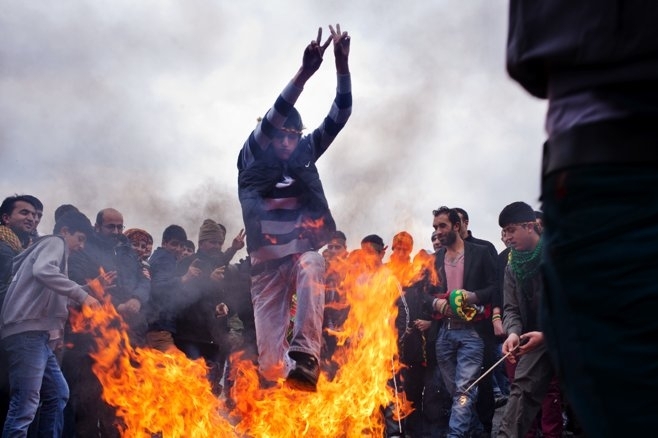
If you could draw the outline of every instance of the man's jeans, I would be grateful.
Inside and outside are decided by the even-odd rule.
[[[62,433],[63,421],[63,411],[69,396],[68,386],[62,374],[53,351],[48,345],[49,337],[48,332],[34,331],[10,336],[2,340],[3,347],[7,353],[9,366],[9,378],[11,390],[11,397],[9,410],[3,431],[2,438],[15,438],[27,436],[28,428],[33,421],[40,402],[38,436],[47,437],[60,437]]]
[[[654,434],[658,427],[656,408],[658,404],[658,282],[658,170],[655,165],[615,165],[591,165],[557,172],[543,179],[542,197],[545,226],[545,266],[546,282],[543,331],[566,390],[566,395],[588,436],[599,437],[642,436]]]
[[[477,398],[477,384],[468,393],[464,392],[481,374],[484,350],[484,342],[474,328],[458,329],[449,329],[444,326],[439,331],[436,344],[437,360],[439,368],[447,389],[453,399],[451,414],[449,422],[449,438],[457,438],[466,437],[470,430],[475,418],[475,402]]]
[[[275,268],[252,276],[252,285],[251,292],[254,312],[259,358],[259,368],[263,377],[272,381],[285,376],[291,364],[286,352],[302,352],[320,358],[324,304],[324,283],[325,265],[323,257],[316,252],[306,252],[297,259],[287,261]],[[292,337],[289,345],[286,337],[286,333],[291,316],[291,302],[293,293],[297,293],[297,306]]]

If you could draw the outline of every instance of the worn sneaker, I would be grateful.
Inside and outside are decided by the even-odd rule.
[[[286,379],[286,385],[293,389],[311,392],[315,392],[317,388],[317,383],[319,376],[319,366],[316,358],[308,354],[300,352],[292,352],[288,355],[296,362],[295,367],[289,373]]]

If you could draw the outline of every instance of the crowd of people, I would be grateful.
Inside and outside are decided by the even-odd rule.
[[[230,384],[230,352],[243,347],[258,365],[263,388],[282,380],[294,391],[316,391],[320,372],[335,376],[340,345],[335,338],[351,309],[342,292],[345,272],[356,269],[364,275],[390,275],[398,282],[397,316],[398,356],[404,367],[389,380],[394,391],[404,393],[414,409],[408,417],[397,418],[395,406],[381,406],[387,436],[433,436],[455,438],[492,436],[494,409],[504,404],[498,437],[562,436],[564,396],[589,437],[643,436],[655,432],[656,368],[656,194],[656,30],[657,5],[646,0],[622,7],[615,1],[584,2],[575,9],[561,1],[538,5],[511,0],[508,54],[508,73],[534,96],[549,99],[541,187],[546,230],[529,204],[518,201],[501,208],[499,223],[506,250],[499,255],[492,243],[475,238],[468,229],[469,217],[464,209],[441,207],[433,211],[432,255],[420,250],[412,261],[413,237],[403,231],[395,235],[389,260],[383,263],[388,247],[376,233],[363,237],[360,247],[348,252],[346,236],[337,230],[315,165],[347,123],[352,109],[351,78],[348,63],[350,36],[337,25],[324,43],[321,29],[304,51],[301,67],[248,137],[238,156],[238,192],[245,227],[224,252],[226,229],[210,217],[200,224],[196,249],[183,228],[172,224],[163,231],[161,245],[151,252],[155,240],[146,230],[124,230],[122,213],[110,207],[100,210],[94,224],[71,204],[56,208],[53,234],[40,237],[36,230],[45,208],[34,195],[8,196],[0,207],[0,330],[3,437],[44,436],[118,436],[113,408],[103,402],[89,357],[93,335],[73,332],[67,324],[70,306],[100,308],[87,282],[97,280],[110,295],[117,312],[128,322],[131,342],[166,352],[176,350],[207,361],[209,383],[219,396]],[[307,136],[295,104],[306,83],[319,68],[328,45],[333,44],[337,79],[336,94],[327,117]],[[246,244],[249,258],[231,265],[231,258]],[[417,260],[429,262],[420,276],[411,268]]]
[[[43,205],[35,196],[15,195],[6,198],[0,208],[0,262],[0,287],[2,354],[2,394],[0,407],[6,436],[21,436],[30,429],[31,436],[119,436],[114,409],[103,402],[100,383],[92,371],[93,360],[90,355],[96,348],[95,335],[73,331],[68,321],[69,309],[81,306],[98,307],[99,296],[94,296],[88,285],[91,280],[99,280],[117,312],[127,324],[130,342],[135,347],[149,347],[164,351],[179,350],[191,359],[204,358],[208,368],[208,379],[215,395],[226,394],[223,386],[231,383],[225,372],[230,353],[242,349],[248,357],[255,357],[253,313],[249,296],[249,275],[245,259],[231,263],[237,251],[244,247],[244,231],[238,232],[228,248],[224,248],[226,228],[213,219],[205,219],[199,228],[196,252],[185,256],[186,231],[178,225],[170,225],[163,231],[161,245],[153,249],[154,239],[148,231],[135,228],[124,230],[123,215],[113,207],[99,210],[94,224],[72,204],[62,205],[55,210],[55,226],[52,235],[40,236],[37,228],[43,213]]]
[[[191,244],[186,230],[175,224],[166,227],[156,248],[151,232],[138,228],[124,229],[123,214],[112,207],[99,210],[93,223],[73,205],[66,204],[56,208],[53,235],[41,236],[37,229],[45,208],[35,196],[17,195],[7,197],[0,207],[1,312],[0,333],[2,340],[2,411],[5,429],[59,436],[55,431],[61,428],[63,436],[119,436],[115,409],[103,401],[101,384],[92,371],[94,334],[73,332],[67,323],[68,307],[99,306],[87,285],[91,279],[99,280],[128,327],[131,344],[167,352],[175,348],[192,359],[203,358],[208,366],[208,380],[214,393],[231,403],[230,353],[240,350],[260,365],[258,330],[253,303],[253,266],[249,257],[235,262],[234,254],[245,246],[246,234],[241,229],[225,249],[226,227],[209,217],[200,223],[195,244]],[[357,265],[364,273],[383,272],[397,278],[401,296],[396,303],[399,358],[404,367],[390,382],[412,403],[413,412],[401,421],[394,418],[392,406],[382,408],[388,436],[435,437],[457,435],[492,436],[494,411],[507,404],[500,431],[514,437],[520,429],[539,429],[544,437],[561,437],[564,405],[538,326],[537,308],[541,291],[538,270],[538,255],[541,249],[541,215],[524,203],[514,203],[500,212],[501,238],[507,249],[499,255],[491,242],[476,238],[468,228],[469,216],[464,209],[441,207],[433,212],[432,252],[421,248],[414,256],[414,238],[404,230],[395,235],[389,247],[376,233],[362,238],[359,247],[350,251],[345,233],[333,230],[319,251],[322,295],[318,349],[314,379],[323,371],[330,380],[337,374],[335,335],[349,315],[343,279]],[[280,327],[285,345],[294,342],[301,293],[293,289],[296,308],[291,311],[292,296]],[[499,365],[494,372],[483,375],[503,354],[508,354],[507,367]],[[302,391],[316,390],[306,375],[306,385],[290,385]],[[262,385],[271,384],[272,378],[263,373]],[[21,344],[31,346],[26,354],[16,347]],[[57,297],[57,309],[46,302]],[[26,367],[38,360],[41,367]]]

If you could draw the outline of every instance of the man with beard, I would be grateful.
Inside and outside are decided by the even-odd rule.
[[[335,31],[330,25],[331,37],[322,45],[322,29],[304,51],[301,67],[248,137],[240,152],[238,160],[239,178],[239,194],[251,263],[252,289],[259,357],[259,368],[264,380],[272,382],[284,376],[289,387],[315,392],[319,373],[318,361],[321,349],[325,265],[322,257],[317,251],[326,244],[335,226],[315,163],[331,144],[344,126],[351,113],[352,102],[351,79],[348,63],[350,37],[337,26]],[[294,106],[306,83],[322,64],[324,51],[333,40],[337,80],[336,94],[329,113],[322,123],[308,135],[302,136],[304,127],[300,115]],[[298,299],[293,334],[290,343],[286,338],[292,298],[295,293]]]
[[[444,206],[433,212],[434,218],[433,225],[441,242],[441,247],[436,254],[435,263],[440,282],[437,292],[439,296],[433,303],[433,308],[444,316],[437,338],[436,347],[438,365],[448,391],[453,398],[449,427],[448,438],[456,438],[466,436],[473,428],[479,436],[491,436],[491,423],[481,422],[485,430],[478,430],[478,424],[474,406],[478,396],[478,386],[466,391],[480,376],[486,340],[493,337],[493,329],[488,319],[491,309],[491,300],[497,286],[496,262],[486,247],[465,242],[460,235],[461,220],[456,210]]]
[[[492,330],[481,333],[484,335],[485,348],[482,369],[488,369],[495,363],[498,358],[498,346],[500,342],[496,336],[502,336],[502,327],[500,323],[500,316],[501,308],[502,294],[499,284],[503,280],[499,278],[492,299],[493,315],[499,315],[491,320]],[[493,376],[482,379],[478,385],[479,394],[476,404],[476,410],[480,421],[483,425],[485,429],[491,429],[496,405],[496,400],[494,396],[494,381]],[[494,245],[489,241],[475,237],[469,229],[469,215],[465,209],[457,207],[453,209],[456,210],[460,218],[460,235],[465,242],[483,246],[487,248],[494,260],[498,259],[498,253]]]
[[[123,215],[114,208],[107,208],[98,212],[93,234],[82,251],[75,253],[70,257],[69,276],[79,284],[85,284],[91,279],[98,277],[102,268],[104,272],[102,277],[108,294],[117,311],[128,325],[130,338],[132,345],[143,345],[145,336],[146,320],[142,308],[148,299],[150,290],[150,283],[144,274],[137,255],[128,239],[123,234]],[[65,335],[67,344],[72,346],[64,351],[63,370],[71,390],[71,401],[67,407],[65,432],[68,436],[74,428],[76,436],[118,436],[117,428],[113,425],[115,420],[114,409],[103,403],[101,395],[102,387],[90,368],[93,362],[89,354],[96,346],[91,334],[81,333],[75,334],[67,331]]]

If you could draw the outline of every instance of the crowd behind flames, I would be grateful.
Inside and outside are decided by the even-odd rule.
[[[320,250],[326,264],[321,370],[324,376],[331,381],[340,367],[333,357],[343,344],[337,337],[350,309],[341,285],[347,271],[386,272],[399,281],[400,297],[390,308],[397,311],[398,355],[403,367],[388,383],[413,406],[410,414],[401,419],[395,415],[393,406],[382,406],[381,413],[387,436],[444,437],[452,415],[462,415],[452,405],[468,403],[454,391],[462,372],[457,368],[454,379],[446,376],[446,364],[467,369],[470,361],[455,356],[475,354],[483,357],[465,393],[471,393],[473,420],[469,428],[472,437],[492,436],[494,412],[507,404],[516,364],[514,348],[504,348],[510,331],[502,324],[506,316],[503,296],[506,269],[512,267],[514,227],[526,228],[541,236],[542,212],[529,210],[528,204],[518,202],[506,207],[501,214],[501,239],[507,248],[499,254],[492,243],[475,237],[469,228],[469,215],[464,209],[441,207],[433,212],[432,250],[413,251],[418,242],[406,230],[396,233],[390,245],[375,233],[361,238],[355,248],[348,246],[348,237],[341,231],[334,232],[329,243]],[[58,268],[79,285],[99,281],[115,308],[127,324],[131,345],[168,352],[178,350],[191,359],[204,358],[211,391],[231,408],[235,402],[231,391],[235,376],[230,372],[236,351],[255,363],[258,359],[253,309],[250,294],[249,256],[235,261],[235,254],[245,246],[245,231],[240,230],[227,240],[227,230],[216,217],[200,220],[196,241],[183,227],[173,224],[162,230],[124,229],[123,213],[111,207],[98,211],[92,227],[78,227],[83,235],[70,249],[68,263]],[[101,384],[92,371],[94,339],[98,334],[74,332],[68,323],[63,330],[49,332],[49,343],[70,389],[70,398],[60,403],[64,413],[64,437],[119,436],[116,409],[103,401]],[[26,195],[7,196],[0,209],[0,299],[4,300],[16,269],[11,266],[38,241],[53,238],[37,229],[45,208],[36,196]],[[557,381],[553,378],[532,431],[545,437],[561,437],[565,427],[577,430]],[[458,290],[446,290],[446,278],[474,246],[482,256],[478,270],[488,274],[487,299],[469,303],[467,278]],[[480,352],[452,348],[449,330],[469,324],[474,324],[484,341]],[[86,218],[75,206],[65,203],[54,210],[55,234],[67,241],[72,234],[71,217]],[[10,365],[2,353],[0,409],[4,423],[11,394],[7,376]],[[31,423],[29,436],[38,436],[39,424]],[[81,305],[69,296],[68,309]],[[10,311],[3,306],[3,319]],[[295,309],[291,310],[291,326]]]

